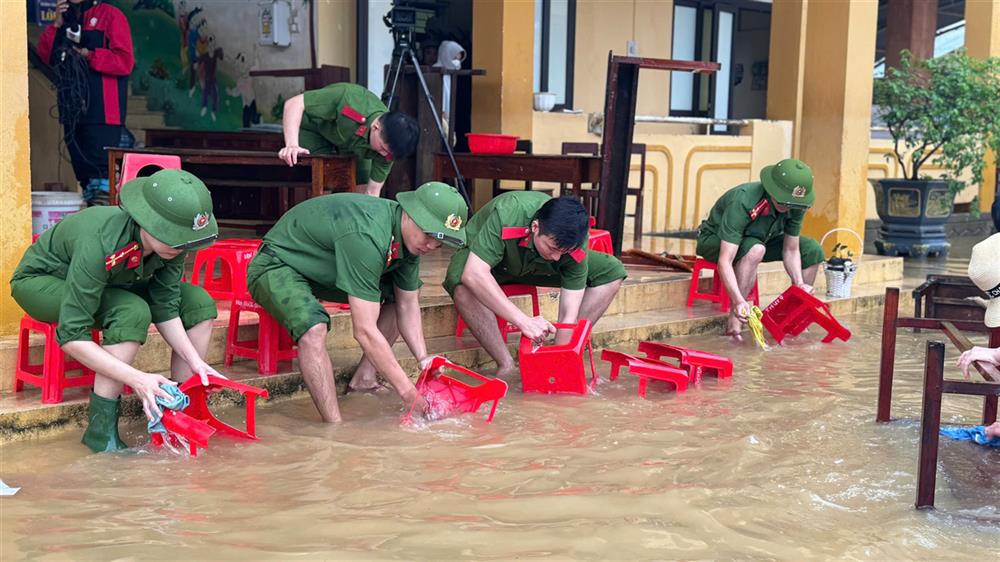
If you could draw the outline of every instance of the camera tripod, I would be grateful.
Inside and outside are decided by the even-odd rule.
[[[395,40],[392,59],[386,81],[391,80],[384,89],[382,97],[391,112],[393,104],[396,100],[396,91],[399,85],[401,72],[405,64],[412,64],[426,102],[430,109],[441,141],[449,157],[453,169],[458,190],[471,210],[472,202],[466,189],[464,179],[460,171],[450,144],[444,130],[433,98],[429,90],[420,65],[412,46],[411,30],[407,29],[400,30],[393,28],[392,32]]]

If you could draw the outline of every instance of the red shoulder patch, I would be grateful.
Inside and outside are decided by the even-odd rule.
[[[770,206],[769,202],[766,198],[761,200],[760,200],[756,206],[750,210],[749,215],[752,221],[761,216],[768,216],[770,213]]]
[[[133,242],[123,248],[116,251],[105,258],[105,262],[106,272],[127,260],[130,269],[139,265],[138,257],[140,252],[140,248],[138,242]]]
[[[526,239],[530,232],[530,227],[502,227],[501,238],[503,240],[521,239],[524,238]]]
[[[358,111],[349,105],[345,105],[341,110],[341,114],[353,121],[357,123],[362,124],[366,123],[366,117]]]

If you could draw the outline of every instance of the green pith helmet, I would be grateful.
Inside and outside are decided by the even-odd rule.
[[[468,216],[468,208],[464,199],[455,187],[439,182],[428,182],[411,192],[399,193],[396,198],[403,209],[410,217],[427,235],[453,247],[462,248],[466,242],[465,224]]]
[[[785,159],[774,165],[765,167],[761,170],[760,179],[768,195],[777,203],[794,207],[805,208],[811,207],[815,200],[815,194],[813,190],[813,176],[810,168],[800,160],[792,159]]]
[[[137,178],[123,185],[119,195],[120,205],[134,220],[154,238],[175,249],[194,249],[211,244],[218,237],[218,226],[213,213],[212,199],[208,190],[202,181],[188,172],[180,170],[165,169],[146,177]]]

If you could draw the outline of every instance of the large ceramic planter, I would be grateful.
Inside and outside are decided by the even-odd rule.
[[[953,201],[947,182],[934,180],[929,181],[917,180],[885,179],[873,182],[876,199],[876,210],[882,222],[875,244],[878,254],[896,256],[900,255],[921,256],[947,254],[951,244],[946,239],[945,224],[952,213]]]

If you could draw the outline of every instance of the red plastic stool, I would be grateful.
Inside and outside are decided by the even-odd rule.
[[[836,320],[830,311],[828,305],[796,286],[791,286],[763,310],[762,324],[776,341],[780,345],[786,336],[799,336],[810,324],[817,323],[828,333],[821,342],[829,343],[838,338],[846,342],[851,338],[851,332]]]
[[[536,316],[540,315],[540,308],[537,287],[531,285],[515,284],[508,284],[500,286],[505,295],[509,297],[518,296],[530,296],[532,303],[532,315]],[[518,332],[521,330],[500,317],[496,317],[498,327],[502,340],[506,342],[508,334],[512,332]],[[459,313],[456,328],[456,338],[462,337],[466,327],[465,321]]]
[[[247,268],[262,243],[261,240],[230,239],[218,241],[206,248],[196,252],[192,274],[192,283],[203,287],[214,299],[229,300],[240,294],[245,294],[247,290],[246,286]],[[217,263],[219,266],[219,275],[215,276]]]
[[[255,428],[255,405],[257,397],[270,398],[267,390],[211,375],[208,376],[209,386],[202,385],[200,377],[196,375],[190,378],[178,388],[190,398],[189,406],[184,409],[184,413],[196,419],[204,421],[220,433],[239,438],[253,440],[257,439]],[[208,407],[207,396],[209,392],[222,389],[229,389],[234,390],[242,394],[246,407],[245,430],[240,430],[223,422],[214,416]]]
[[[224,362],[225,366],[231,366],[234,356],[248,358],[257,361],[259,374],[268,375],[277,373],[279,361],[289,361],[297,357],[297,349],[288,331],[248,295],[243,295],[233,299],[230,311],[230,319],[227,333],[225,357]],[[258,314],[258,336],[254,339],[238,341],[239,317],[244,311]]]
[[[594,229],[597,220],[593,217],[589,218],[589,227],[590,225],[588,248],[594,251],[613,255],[614,253],[610,232],[606,230]]]
[[[151,442],[153,446],[159,448],[169,439],[171,444],[178,447],[183,446],[182,438],[186,441],[190,457],[197,457],[197,448],[207,449],[209,439],[217,430],[204,421],[192,417],[185,413],[164,408],[161,421],[167,432],[166,437],[161,432],[153,432],[151,436]]]
[[[123,157],[121,171],[119,177],[119,191],[125,183],[136,178],[141,170],[148,166],[154,166],[163,169],[181,169],[181,161],[179,156],[173,155],[145,154],[146,153],[126,153]]]
[[[417,391],[425,398],[431,411],[439,417],[444,417],[453,413],[475,413],[485,402],[493,402],[488,415],[487,423],[491,423],[497,409],[499,400],[505,396],[508,389],[507,383],[499,379],[492,379],[455,364],[442,357],[435,357],[430,365],[421,374],[416,384]],[[456,371],[466,378],[481,383],[473,385],[447,374],[442,374],[445,369]],[[412,423],[413,405],[403,419],[403,423]]]
[[[67,361],[64,353],[56,341],[55,335],[58,324],[53,322],[42,322],[25,314],[20,321],[18,344],[18,357],[15,371],[14,392],[22,391],[25,383],[40,387],[42,391],[42,403],[53,404],[62,402],[64,389],[73,387],[93,386],[95,373],[77,361]],[[43,360],[42,364],[32,364],[29,360],[29,334],[33,331],[42,333],[45,339],[44,343]],[[93,342],[100,344],[100,331],[95,328],[91,331]],[[81,375],[67,377],[65,371],[78,369],[83,370]]]
[[[696,300],[706,300],[712,302],[719,303],[719,309],[724,312],[728,312],[731,304],[729,296],[718,273],[717,264],[698,257],[693,266],[687,305],[690,308]],[[707,293],[700,292],[699,286],[701,270],[708,270],[713,272],[712,289]],[[749,295],[748,300],[759,306],[759,289],[756,279]]]
[[[569,343],[565,344],[535,347],[531,340],[522,335],[520,344],[519,359],[523,392],[560,393],[587,394],[588,386],[583,355],[585,351],[589,353],[592,378],[589,388],[593,388],[598,383],[590,337],[592,326],[588,320],[582,320],[576,324],[557,323],[553,325],[558,329],[573,329]]]
[[[676,392],[681,393],[685,392],[688,386],[689,378],[687,371],[665,362],[650,358],[641,358],[625,353],[609,350],[602,350],[601,360],[611,363],[610,381],[616,380],[622,367],[626,367],[629,374],[639,377],[638,396],[645,398],[649,380],[657,380],[671,383],[674,387]]]
[[[705,352],[657,342],[645,341],[639,344],[638,351],[645,354],[648,358],[659,360],[664,356],[677,359],[679,366],[687,372],[688,379],[696,383],[700,381],[704,372],[709,371],[713,372],[717,378],[728,378],[732,377],[733,364],[731,359]]]

